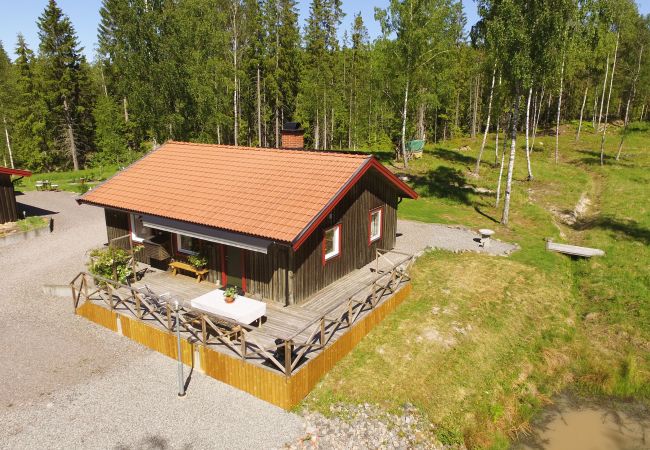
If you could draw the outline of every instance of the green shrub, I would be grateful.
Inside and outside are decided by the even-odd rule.
[[[187,261],[190,265],[196,269],[200,270],[207,266],[208,262],[207,258],[205,256],[198,254],[200,255],[191,255],[187,257]]]
[[[90,260],[88,264],[88,269],[93,274],[108,279],[113,279],[125,284],[133,272],[130,263],[130,253],[122,249],[109,247],[92,250],[90,254]]]

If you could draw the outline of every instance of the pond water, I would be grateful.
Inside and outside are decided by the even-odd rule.
[[[569,395],[563,395],[555,400],[554,404],[547,408],[532,424],[532,434],[514,445],[512,449],[521,450],[650,450],[650,411],[646,406],[636,403],[593,401],[578,399]]]

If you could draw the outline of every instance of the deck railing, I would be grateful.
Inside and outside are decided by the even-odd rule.
[[[371,282],[361,287],[351,295],[329,308],[289,337],[277,336],[267,330],[235,321],[231,319],[191,308],[188,304],[179,304],[176,311],[173,297],[169,295],[158,295],[146,289],[140,289],[82,271],[70,283],[75,311],[83,302],[104,303],[111,311],[130,315],[143,322],[151,322],[173,334],[179,325],[183,335],[191,343],[199,342],[205,346],[222,345],[244,360],[257,360],[289,377],[305,361],[308,354],[323,349],[339,331],[343,332],[354,324],[364,312],[374,309],[386,295],[393,294],[402,282],[409,279],[408,271],[414,259],[411,255],[390,250],[391,255],[399,257],[398,261],[393,261],[387,256],[388,250],[376,250],[375,274]],[[262,345],[258,339],[260,335],[275,344]],[[389,264],[380,269],[381,261]]]

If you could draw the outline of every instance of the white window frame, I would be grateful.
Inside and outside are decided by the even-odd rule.
[[[324,251],[323,260],[324,262],[333,259],[341,254],[341,223],[329,228],[324,231],[323,242],[323,253]],[[328,253],[325,253],[326,237],[327,233],[334,230],[333,243],[333,250]]]
[[[176,238],[177,248],[178,252],[183,253],[189,255],[198,255],[198,252],[183,248],[182,245],[182,236],[189,237],[187,238],[193,239],[197,239],[191,236],[183,235],[177,233]]]
[[[143,241],[147,238],[142,236],[138,236],[136,232],[136,214],[129,214],[130,225],[131,231],[131,239],[133,242],[140,243],[145,242]]]
[[[369,224],[368,228],[369,232],[369,244],[381,239],[382,235],[383,221],[383,207],[379,207],[369,211]],[[378,215],[379,223],[377,229],[377,234],[373,235],[372,230],[373,216]]]

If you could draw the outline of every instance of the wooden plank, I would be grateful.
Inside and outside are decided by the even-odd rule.
[[[596,256],[604,256],[605,254],[604,250],[593,248],[576,246],[572,245],[555,243],[551,241],[547,241],[547,250],[570,255],[588,258]]]

